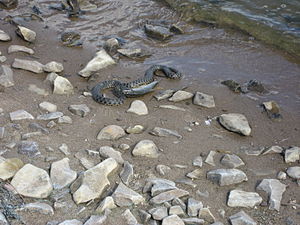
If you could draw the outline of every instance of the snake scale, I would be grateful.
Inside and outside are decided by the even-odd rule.
[[[172,79],[180,79],[182,75],[175,69],[167,66],[161,65],[154,65],[146,70],[144,77],[138,79],[127,83],[125,83],[115,80],[110,80],[101,82],[97,84],[93,87],[91,91],[92,97],[96,102],[107,105],[118,105],[123,104],[126,97],[131,97],[147,93],[151,91],[147,90],[138,95],[136,90],[143,85],[147,85],[151,83],[156,84],[154,80],[154,76],[158,70],[159,71],[163,72],[166,77]],[[113,93],[117,98],[113,98],[105,97],[101,92],[101,91],[108,88],[112,88]]]

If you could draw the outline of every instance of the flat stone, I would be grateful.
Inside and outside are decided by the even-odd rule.
[[[100,214],[106,210],[107,209],[112,209],[117,207],[114,202],[114,200],[111,196],[107,196],[100,204],[97,208],[95,212]]]
[[[124,56],[131,58],[136,58],[141,57],[143,56],[142,49],[140,48],[136,48],[132,49],[118,49],[117,52]]]
[[[126,224],[131,224],[129,225],[133,224],[131,225],[137,225],[138,223],[136,219],[129,209],[126,209],[122,214],[122,216],[126,222]]]
[[[211,180],[211,181],[220,185],[221,186],[229,185],[233,184],[237,184],[248,180],[247,176],[246,175],[243,171],[236,169],[218,169],[210,171],[207,174],[207,179]]]
[[[232,154],[226,154],[222,157],[221,162],[221,164],[228,168],[235,168],[245,165],[245,164],[241,158],[236,155]]]
[[[44,65],[37,61],[30,60],[26,60],[15,58],[13,63],[12,66],[14,68],[21,69],[36,73],[43,73],[43,67]]]
[[[208,108],[214,108],[215,106],[214,97],[210,95],[205,94],[200,92],[196,92],[193,99],[193,104]]]
[[[58,73],[62,72],[64,69],[64,68],[62,63],[54,62],[56,61],[52,61],[44,65],[43,69],[45,72],[49,72],[52,73],[50,72]]]
[[[167,90],[161,91],[153,96],[158,100],[158,101],[166,99],[172,96],[175,92],[175,90],[169,89]]]
[[[158,195],[150,199],[150,203],[157,204],[161,204],[165,202],[170,201],[176,198],[178,198],[189,195],[189,192],[181,189],[175,189],[173,190],[172,190],[161,193]]]
[[[27,155],[29,157],[34,157],[40,154],[39,147],[37,142],[29,141],[22,141],[17,145],[18,153],[25,155]]]
[[[240,212],[233,215],[229,217],[229,219],[232,225],[257,225],[257,223],[247,214],[243,211],[240,211]]]
[[[151,134],[155,136],[164,137],[174,136],[180,139],[183,137],[177,132],[177,131],[164,128],[156,127],[154,128],[153,129],[153,130],[149,132]]]
[[[179,107],[172,105],[159,105],[159,108],[168,109],[170,109],[180,111],[186,111],[186,109],[181,107]]]
[[[203,160],[201,156],[197,156],[193,161],[192,165],[193,163],[193,166],[200,167],[200,169],[203,165]]]
[[[169,101],[173,102],[177,102],[190,99],[191,98],[195,95],[191,93],[186,91],[178,90],[180,91],[175,92],[171,98],[169,98]]]
[[[151,197],[156,196],[161,193],[171,190],[177,189],[175,185],[169,183],[163,182],[159,182],[159,181],[155,183],[154,183],[151,189]]]
[[[216,222],[212,224],[209,225],[225,225],[223,223],[216,221],[218,222]]]
[[[73,122],[71,117],[67,116],[61,116],[63,117],[59,117],[57,122],[60,124],[72,124]]]
[[[127,128],[126,127],[126,132],[130,134],[138,134],[142,133],[145,129],[142,125],[133,125],[135,126],[131,126]]]
[[[85,225],[104,225],[106,221],[107,217],[106,215],[100,216],[96,215],[92,215],[84,224]]]
[[[28,28],[21,26],[17,26],[17,28],[16,33],[24,40],[30,42],[34,42],[36,38],[36,33]]]
[[[206,163],[212,166],[215,166],[214,157],[217,153],[216,151],[210,151],[207,157],[206,158],[205,163]]]
[[[77,177],[77,172],[71,169],[69,165],[69,160],[68,158],[64,158],[64,159],[54,162],[51,165],[50,176],[52,183],[54,189],[61,189],[69,186]]]
[[[259,195],[258,193],[254,192],[247,192],[239,190],[231,190],[228,198],[227,205],[231,207],[239,207],[252,208],[256,206],[257,205],[261,204],[262,200],[263,200]]]
[[[124,136],[125,136],[125,132],[123,128],[119,126],[115,125],[109,125],[105,127],[98,133],[97,138],[99,140],[117,140]]]
[[[42,132],[40,131],[35,131],[37,132],[32,132],[26,133],[21,135],[21,139],[24,140],[26,140],[37,136],[41,136],[42,134]]]
[[[139,142],[138,142],[134,148],[132,152],[133,156],[141,156],[151,158],[157,158],[159,155],[158,149],[154,142],[151,140],[143,140]]]
[[[9,159],[4,159],[2,162],[0,159],[0,179],[5,180],[6,180],[13,177],[17,172],[20,168],[22,168],[24,164],[22,160],[17,158],[7,158]]]
[[[154,190],[153,192],[152,189],[156,189],[156,190],[160,189],[160,190],[167,186],[168,190],[176,189],[176,185],[175,182],[166,179],[160,178],[151,178],[146,180],[146,183],[143,189],[143,193],[150,192],[153,194]],[[173,188],[170,188],[171,187]]]
[[[181,218],[176,215],[170,215],[172,216],[165,217],[162,222],[162,225],[184,225],[184,223]]]
[[[115,204],[121,207],[126,206],[137,205],[144,202],[145,200],[141,195],[129,188],[122,183],[120,183],[115,191],[112,196],[115,202]]]
[[[207,222],[209,223],[213,223],[215,222],[215,218],[208,207],[204,208],[202,208],[200,209],[198,217],[201,219],[203,219]]]
[[[45,120],[43,121],[58,119],[58,118],[63,116],[63,113],[61,112],[52,112],[48,113],[40,115],[37,116],[37,120]]]
[[[122,181],[125,185],[130,185],[128,184],[132,181],[133,177],[133,165],[132,165],[127,161],[125,161],[123,165],[123,168],[120,174],[120,177]]]
[[[149,37],[154,38],[160,40],[164,40],[168,39],[174,35],[169,31],[169,29],[168,28],[160,26],[156,26],[148,24],[147,23],[144,27],[145,32]]]
[[[28,53],[28,54],[33,55],[34,53],[34,51],[30,48],[24,46],[18,45],[10,45],[8,49],[8,52],[9,54],[17,52],[21,52]]]
[[[89,61],[85,67],[85,68],[78,72],[79,75],[86,78],[90,77],[93,73],[110,65],[115,64],[115,61],[111,58],[109,54],[107,54],[105,50],[101,50],[97,52],[95,57],[90,61]]]
[[[152,216],[153,219],[158,220],[164,220],[162,219],[168,216],[168,209],[165,207],[155,207],[157,208],[153,208],[148,211]]]
[[[148,113],[148,109],[146,105],[143,101],[139,100],[134,100],[131,104],[129,109],[126,111],[132,113],[139,115],[147,115]]]
[[[202,209],[203,207],[203,203],[200,201],[196,200],[193,198],[189,198],[187,204],[187,212],[189,216],[194,217],[198,215],[201,208]]]
[[[82,225],[84,224],[80,221],[76,219],[71,219],[73,220],[66,220],[61,223],[57,224],[60,225]]]
[[[199,168],[194,170],[193,171],[186,174],[187,177],[193,179],[200,179],[203,174],[203,171]]]
[[[89,107],[85,104],[81,104],[79,105],[71,105],[68,107],[69,111],[76,115],[78,115],[82,117],[85,117],[90,111]]]
[[[6,65],[2,65],[0,71],[0,86],[2,86],[6,88],[14,86],[13,73],[13,72],[10,67],[11,66]]]
[[[28,119],[34,119],[34,118],[31,114],[24,110],[18,110],[10,113],[10,117],[11,121],[23,120]]]
[[[220,124],[230,131],[235,132],[241,134],[245,136],[249,136],[251,133],[251,129],[249,125],[248,121],[244,115],[242,114],[234,113],[230,113],[228,114],[223,114],[219,116],[219,120]]]
[[[287,173],[289,177],[296,179],[300,179],[300,167],[298,166],[293,166],[295,167],[290,167],[287,169]]]
[[[171,206],[169,210],[169,215],[176,215],[181,216],[185,215],[185,213],[182,208],[181,206],[177,205],[173,206]]]
[[[0,30],[0,41],[2,41],[6,42],[11,40],[11,38],[7,33],[2,30]]]
[[[27,164],[24,166],[16,173],[11,182],[11,184],[19,194],[25,196],[25,197],[40,198],[46,198],[49,196],[53,189],[50,178],[47,172],[44,170],[34,166],[31,164]],[[30,174],[30,176],[27,175]]]
[[[262,152],[262,155],[271,154],[275,154],[273,153],[277,154],[281,154],[283,152],[283,148],[279,146],[272,146],[266,149]]]
[[[107,177],[110,174],[117,168],[118,164],[114,159],[110,158],[107,159],[98,164],[94,167],[88,170],[83,173],[83,177],[81,185],[73,195],[73,198],[77,205],[78,204],[83,203],[100,197],[105,189],[110,185],[110,183]]]
[[[69,80],[63,77],[59,76],[57,76],[54,81],[53,84],[54,85],[53,94],[61,94],[59,95],[65,94],[69,95],[74,93],[73,86]]]
[[[10,225],[10,224],[7,220],[3,213],[1,211],[0,213],[0,224],[3,225]],[[1,32],[0,34],[0,41],[1,39]]]
[[[81,164],[85,169],[89,169],[95,166],[95,164],[86,158],[84,157],[80,157],[79,160]]]
[[[201,225],[205,223],[206,222],[202,219],[196,218],[182,218],[182,220],[185,224],[192,225]]]
[[[48,204],[39,202],[35,202],[33,203],[29,203],[24,205],[23,208],[24,209],[27,211],[32,212],[30,213],[35,213],[35,212],[46,215],[54,215],[54,211],[52,207]]]
[[[48,112],[55,112],[57,111],[57,107],[56,105],[46,101],[43,102],[42,101],[39,105],[39,108],[42,110],[44,110]]]
[[[157,165],[156,167],[156,171],[162,176],[163,176],[170,172],[171,170],[171,168],[165,165]]]
[[[193,179],[187,178],[180,178],[174,181],[177,183],[187,185],[193,188],[196,188],[197,186],[197,184],[193,182]]]
[[[274,209],[278,211],[279,211],[281,202],[282,196],[286,189],[286,185],[282,184],[279,180],[273,179],[263,179],[259,185],[255,188],[259,191],[260,190],[267,192],[267,193],[269,197],[269,209]]]
[[[102,146],[104,147],[100,147],[99,152],[101,157],[106,158],[112,158],[116,160],[119,164],[123,164],[124,162],[123,157],[122,159],[122,154],[118,151],[114,150],[112,147],[106,146]]]
[[[70,153],[69,150],[68,146],[64,143],[60,146],[59,145],[59,149],[63,154],[68,155],[72,154]]]
[[[288,163],[296,162],[296,161],[300,160],[300,148],[298,147],[293,147],[286,149],[284,155],[285,162]]]
[[[117,147],[121,150],[125,151],[130,149],[130,145],[123,143],[121,144]]]

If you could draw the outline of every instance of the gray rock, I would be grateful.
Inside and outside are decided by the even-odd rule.
[[[92,215],[84,224],[85,225],[102,225],[102,224],[104,225],[106,221],[107,217],[106,215],[100,216],[96,215]]]
[[[152,216],[153,219],[158,220],[164,220],[162,219],[168,216],[168,209],[165,207],[155,207],[157,208],[153,208],[148,211]]]
[[[24,164],[21,159],[15,158],[10,158],[1,160],[1,157],[0,160],[0,179],[5,180],[12,178],[17,172],[18,170],[22,168]]]
[[[245,116],[241,114],[235,113],[230,113],[228,114],[223,114],[219,116],[219,120],[220,124],[230,131],[242,134],[242,135],[249,136],[251,133],[251,129],[247,120]]]
[[[142,125],[133,125],[135,126],[131,126],[127,128],[126,127],[126,132],[130,134],[138,134],[142,133],[145,129]]]
[[[179,198],[174,198],[172,201],[172,205],[178,205],[183,209],[181,210],[186,211],[186,204]]]
[[[114,202],[114,200],[111,196],[107,196],[100,204],[97,208],[95,212],[100,214],[106,210],[107,209],[112,209],[117,207]]]
[[[245,164],[241,158],[236,155],[232,154],[226,154],[222,157],[221,162],[221,164],[225,166],[226,167],[231,168],[235,168],[245,165]]]
[[[220,222],[216,222],[212,224],[209,225],[224,225],[224,224]]]
[[[110,125],[105,127],[98,133],[97,138],[99,140],[117,140],[124,136],[125,136],[125,132],[123,128],[119,126],[115,125]]]
[[[0,30],[0,41],[6,41],[4,42],[9,41],[11,40],[11,38],[7,33],[2,30]]]
[[[184,225],[184,222],[176,215],[173,215],[169,216],[163,219],[162,224],[163,225]]]
[[[147,23],[144,27],[145,32],[149,37],[154,38],[160,40],[164,40],[168,39],[174,35],[168,30],[170,29],[160,26],[155,26],[148,24]]]
[[[189,178],[180,178],[174,181],[177,183],[182,184],[184,184],[190,186],[194,188],[198,187],[197,186],[197,184],[193,182],[193,180]]]
[[[11,66],[6,65],[2,65],[1,67],[0,74],[0,86],[2,86],[6,88],[14,86],[13,73],[13,72],[10,67]]]
[[[150,158],[157,158],[159,155],[158,149],[154,142],[150,140],[143,140],[139,142],[138,142],[134,148],[132,152],[133,156],[142,156]]]
[[[296,161],[300,160],[300,148],[298,147],[292,147],[290,148],[285,150],[284,159],[285,157],[285,162],[288,163],[296,162]]]
[[[3,63],[7,60],[7,57],[5,56],[0,56],[0,62]]]
[[[61,223],[57,224],[60,225],[82,225],[84,224],[80,221],[76,219],[71,219],[73,220],[66,220]]]
[[[58,76],[54,79],[53,83],[54,87],[53,92],[53,94],[58,94],[62,95],[63,94],[70,95],[74,93],[73,86],[69,80],[63,77],[59,76]]]
[[[104,49],[108,51],[109,52],[114,51],[120,47],[121,45],[117,38],[111,38],[107,40],[106,40],[104,44]]]
[[[186,91],[178,90],[180,91],[175,92],[171,98],[169,98],[169,101],[173,102],[177,102],[189,99],[193,97],[194,95],[191,93]]]
[[[82,117],[85,117],[90,111],[89,107],[85,104],[80,104],[82,105],[71,105],[68,107],[69,111],[76,115],[78,115]]]
[[[278,211],[279,211],[281,202],[282,196],[286,189],[286,185],[282,184],[279,180],[273,179],[263,179],[259,185],[255,188],[259,191],[260,190],[267,192],[267,193],[269,197],[269,209],[274,209]]]
[[[13,63],[12,66],[14,68],[21,69],[36,73],[43,73],[43,64],[39,63],[41,62],[31,60],[27,60],[19,59],[15,58]]]
[[[192,225],[201,225],[205,223],[206,222],[202,219],[196,218],[183,218],[182,220],[185,224]]]
[[[139,209],[141,210],[139,210],[139,215],[142,223],[147,223],[151,218],[151,214],[150,214],[144,210]]]
[[[216,151],[210,151],[205,161],[205,163],[206,163],[212,166],[215,166],[214,157],[217,153]]]
[[[193,104],[201,106],[208,108],[214,108],[215,106],[214,97],[210,95],[205,94],[200,92],[196,92],[193,99]]]
[[[0,224],[3,225],[10,225],[10,224],[7,220],[3,213],[1,211],[0,213]],[[1,32],[0,34],[0,41],[1,39]]]
[[[130,225],[134,225],[138,224],[138,223],[136,219],[129,209],[127,209],[122,213],[122,217],[125,219],[126,223],[126,224]]]
[[[215,218],[208,207],[204,208],[201,208],[199,212],[199,217],[200,219],[204,219],[206,222],[213,223],[215,222]]]
[[[61,116],[63,117],[59,117],[57,122],[60,124],[72,124],[73,122],[71,117],[67,116]]]
[[[243,211],[240,211],[240,212],[233,215],[229,217],[229,219],[232,225],[257,225],[257,223],[248,215]]]
[[[203,160],[201,156],[197,156],[193,161],[193,166],[200,167],[201,168],[203,164]]]
[[[220,185],[221,186],[229,185],[233,184],[237,184],[248,180],[248,179],[246,175],[243,171],[236,169],[216,169],[218,170],[213,170],[208,172],[207,175],[207,179],[211,180],[211,181]]]
[[[3,139],[5,135],[5,127],[0,127],[0,139]]]
[[[63,113],[61,112],[52,112],[48,113],[40,115],[37,116],[37,120],[46,120],[44,121],[48,120],[51,120],[58,119],[58,118],[63,116]]]
[[[162,203],[170,201],[176,198],[178,198],[189,195],[189,192],[181,189],[173,189],[175,190],[171,190],[161,193],[154,197],[150,199],[150,203],[157,204],[162,204]]]
[[[63,65],[63,64],[53,61],[51,62],[50,62],[44,65],[43,69],[45,72],[49,72],[52,73],[50,72],[58,73],[62,72],[64,70]]]
[[[54,121],[50,121],[46,126],[49,128],[52,128],[56,126],[57,125]]]
[[[194,179],[201,179],[199,178],[203,175],[204,171],[203,173],[202,169],[198,168],[200,169],[196,169],[191,172],[190,172],[185,175],[189,178]]]
[[[67,145],[64,143],[60,146],[59,145],[59,150],[64,154],[66,155],[70,155],[69,149]]]
[[[31,114],[24,110],[18,110],[10,113],[10,117],[11,121],[23,120],[28,119],[34,119],[34,118]]]
[[[45,128],[41,125],[37,123],[33,123],[35,122],[29,124],[29,128],[33,130],[42,132],[44,134],[48,134],[50,133],[48,129]]]
[[[296,179],[300,179],[300,167],[298,166],[293,166],[295,167],[289,167],[287,170],[288,177],[289,176],[292,178]]]
[[[39,147],[37,142],[29,141],[22,141],[18,144],[17,149],[18,147],[18,153],[25,155],[27,155],[29,157],[34,157],[40,154]]]
[[[142,57],[144,56],[142,52],[142,49],[140,48],[136,48],[134,49],[118,49],[117,52],[124,56],[131,58],[135,58]]]
[[[130,146],[127,144],[123,143],[121,144],[117,147],[121,150],[125,151],[130,149]]]
[[[48,82],[52,85],[54,85],[54,82],[55,80],[59,75],[55,73],[49,73],[44,81],[44,82]]]
[[[247,192],[239,190],[231,190],[228,198],[227,205],[231,207],[241,207],[252,208],[257,205],[261,204],[262,200],[263,200],[259,195],[258,193],[254,192]]]
[[[17,26],[16,33],[24,40],[30,42],[34,42],[36,38],[36,33],[28,28],[21,26]]]
[[[95,166],[95,164],[86,158],[84,157],[80,157],[79,160],[81,164],[85,169],[89,169]]]
[[[133,166],[127,161],[125,161],[124,164],[123,168],[120,174],[120,177],[122,181],[125,185],[130,185],[128,184],[132,181],[133,177]]]
[[[17,52],[22,52],[27,53],[31,55],[35,54],[34,53],[34,51],[30,48],[24,46],[18,45],[11,45],[10,47],[9,45],[8,52],[9,54]]]
[[[151,131],[149,132],[150,134],[161,137],[165,137],[174,136],[180,139],[183,137],[177,132],[177,131],[164,128],[156,127]]]
[[[176,184],[172,181],[166,179],[158,178],[151,178],[153,179],[148,179],[147,178],[146,183],[143,189],[143,193],[150,192],[151,192],[153,187],[155,186],[171,186],[175,188],[176,188]],[[154,188],[157,189],[156,187]]]
[[[179,111],[185,111],[187,110],[181,107],[179,107],[172,105],[159,105],[159,108],[167,109],[171,109]]]
[[[275,154],[273,153],[280,154],[283,152],[283,148],[279,146],[272,146],[266,149],[262,152],[262,155],[271,154]]]
[[[144,202],[145,200],[141,195],[129,188],[122,183],[120,183],[115,191],[112,196],[116,204],[117,205],[121,207],[126,206],[137,205]]]
[[[158,100],[158,101],[166,99],[172,96],[175,92],[175,90],[169,89],[167,90],[161,91],[153,96]]]
[[[29,203],[24,205],[23,208],[24,209],[27,211],[32,212],[32,213],[37,212],[41,214],[48,215],[54,215],[54,211],[52,207],[48,204],[40,202],[36,202],[32,203]]]
[[[277,175],[277,179],[281,180],[285,180],[287,178],[287,174],[285,172],[281,171],[279,171]]]
[[[190,198],[188,199],[187,208],[187,212],[189,216],[193,217],[198,215],[201,208],[202,210],[203,206],[203,205],[201,201],[196,200],[192,198]]]
[[[114,150],[112,147],[106,146],[102,146],[104,147],[100,147],[99,152],[101,157],[106,158],[112,158],[116,160],[119,164],[123,164],[124,162],[123,157],[122,159],[122,154],[118,151]]]
[[[156,171],[162,176],[166,175],[167,173],[171,171],[171,168],[165,165],[157,165],[156,167]]]
[[[148,113],[148,109],[146,105],[143,101],[139,100],[134,100],[131,104],[129,109],[126,111],[129,112],[139,115],[147,115]]]
[[[202,192],[199,190],[198,191],[197,189],[196,194],[201,197],[208,198],[209,196],[209,192],[207,190]]]
[[[171,184],[168,182],[163,182],[163,180],[159,180],[155,183],[154,183],[151,189],[151,195],[152,197],[164,192],[171,190],[177,189],[174,183],[174,186],[172,182]]]
[[[55,112],[57,111],[57,107],[56,105],[46,101],[43,102],[42,101],[39,105],[39,108],[42,110],[44,110],[48,112]]]
[[[181,216],[185,215],[185,213],[182,208],[181,206],[177,205],[173,206],[171,206],[169,210],[169,215],[176,215]]]
[[[32,138],[32,137],[41,136],[42,134],[42,132],[40,131],[35,131],[37,132],[33,132],[22,134],[21,137],[22,140],[26,140]]]

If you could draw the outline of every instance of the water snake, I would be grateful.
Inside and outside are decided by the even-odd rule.
[[[93,87],[91,91],[92,97],[96,102],[107,105],[118,105],[123,104],[126,97],[134,97],[145,94],[153,90],[152,89],[158,82],[154,80],[154,76],[157,71],[161,71],[167,78],[174,79],[180,79],[182,75],[175,69],[167,66],[161,65],[154,65],[150,67],[150,68],[146,70],[145,74],[142,78],[126,83],[121,82],[116,80],[109,80],[101,82],[97,84]],[[108,88],[112,88],[113,93],[117,98],[113,98],[105,97],[101,92],[101,91]]]

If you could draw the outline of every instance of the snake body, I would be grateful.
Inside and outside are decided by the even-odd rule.
[[[147,85],[154,82],[154,76],[157,71],[162,71],[167,78],[174,79],[180,79],[182,75],[175,69],[167,66],[161,65],[154,65],[150,67],[150,68],[146,70],[144,77],[138,79],[127,83],[125,83],[115,80],[109,80],[101,82],[97,84],[92,88],[91,93],[94,100],[99,103],[107,105],[118,105],[123,104],[126,97],[137,96],[135,89],[139,89],[143,84],[148,89]],[[105,97],[101,92],[101,91],[109,88],[113,88],[113,93],[117,98],[113,98]],[[152,89],[148,91],[143,91],[142,94],[144,94],[151,91]]]

